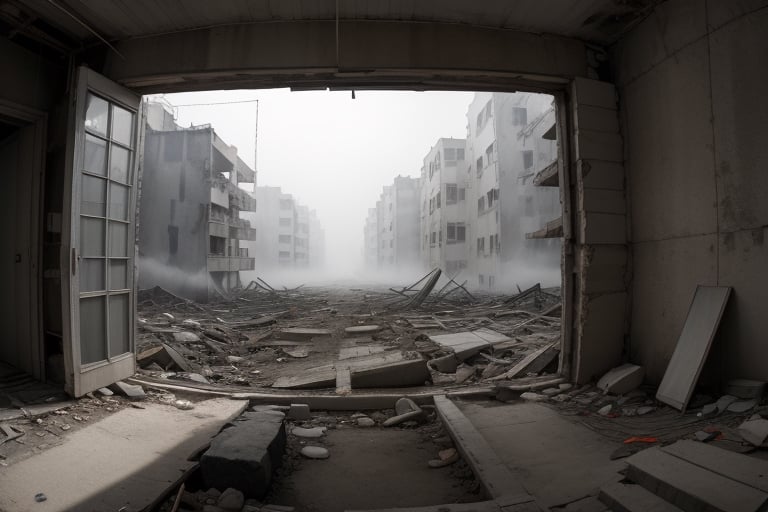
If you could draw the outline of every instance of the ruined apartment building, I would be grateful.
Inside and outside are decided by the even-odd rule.
[[[238,184],[255,182],[255,173],[238,156],[236,148],[225,143],[210,125],[182,128],[175,123],[171,111],[160,102],[148,102],[146,106],[148,114],[144,147],[144,167],[141,184],[139,243],[139,288],[159,286],[185,298],[206,301],[213,295],[224,293],[241,285],[239,271],[254,270],[254,259],[248,255],[248,249],[242,246],[243,241],[254,240],[256,234],[249,222],[240,218],[240,211],[255,211],[256,203]]]
[[[392,185],[385,186],[375,208],[376,216],[376,268],[390,270],[418,267],[420,255],[419,246],[419,222],[420,180],[417,178],[397,176]],[[366,260],[372,259],[372,254],[366,251]]]
[[[421,173],[420,227],[421,232],[420,241],[422,262],[425,268],[440,268],[451,276],[466,273],[469,257],[469,237],[468,210],[466,197],[469,184],[468,164],[466,160],[466,139],[440,138],[424,158]]]
[[[324,252],[324,236],[322,230],[312,234],[312,225],[320,227],[315,215],[308,207],[298,203],[291,194],[283,193],[280,187],[258,186],[254,188],[253,195],[258,205],[258,213],[245,212],[241,216],[251,222],[256,231],[256,236],[245,244],[255,259],[256,268],[260,270],[295,268],[305,268],[315,265]],[[313,245],[318,248],[319,254],[312,255]]]
[[[469,163],[468,216],[475,248],[470,252],[469,271],[473,283],[480,288],[491,289],[527,284],[530,279],[559,282],[560,244],[558,239],[538,239],[532,234],[560,216],[559,195],[557,189],[534,186],[534,175],[557,160],[557,141],[544,139],[542,135],[550,133],[555,124],[553,98],[547,95],[527,93],[476,93],[468,109],[467,159]]]
[[[378,225],[377,208],[369,208],[365,221],[363,232],[364,239],[363,252],[363,264],[365,269],[376,269],[378,260]]]

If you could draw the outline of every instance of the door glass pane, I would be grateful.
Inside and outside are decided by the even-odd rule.
[[[91,173],[106,176],[106,142],[96,137],[86,134],[85,142],[84,170]]]
[[[129,173],[129,160],[130,152],[127,150],[113,144],[112,143],[111,148],[112,151],[110,165],[110,179],[124,183],[128,183]]]
[[[128,224],[113,222],[109,222],[109,255],[116,257],[127,257],[128,255],[127,244]]]
[[[126,292],[125,294],[113,295],[109,297],[109,350],[110,356],[115,356],[125,353],[129,351],[129,301],[130,295]]]
[[[80,299],[80,338],[81,360],[83,364],[106,360],[106,319],[105,296]]]
[[[120,290],[128,288],[128,278],[127,274],[128,264],[127,260],[110,259],[109,263],[110,269],[110,290]]]
[[[82,175],[82,187],[81,210],[81,214],[100,216],[105,216],[106,192],[106,180],[86,175]]]
[[[107,136],[108,103],[103,99],[88,93],[86,101],[87,105],[86,109],[85,124],[86,129],[99,134]]]
[[[80,292],[101,291],[106,290],[105,277],[105,259],[82,258],[80,264]]]
[[[129,188],[115,183],[110,182],[110,194],[109,217],[113,219],[128,220],[128,206]]]
[[[113,106],[112,129],[112,139],[127,146],[131,146],[132,139],[133,119],[133,114],[126,110],[117,106]]]
[[[81,257],[105,256],[105,221],[101,219],[97,219],[85,217],[81,217],[80,248]]]

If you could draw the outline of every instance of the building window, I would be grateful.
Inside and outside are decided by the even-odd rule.
[[[446,204],[455,204],[458,200],[458,188],[456,184],[446,184]]]
[[[168,225],[169,245],[169,255],[175,255],[178,250],[178,236],[179,230],[177,226],[172,226]]]
[[[458,191],[458,200],[460,201],[464,201],[465,199],[465,188],[459,188]]]
[[[459,242],[464,242],[466,239],[466,226],[462,223],[457,223],[456,226],[456,241]]]
[[[527,108],[515,107],[512,110],[512,122],[513,126],[523,126],[527,124]]]
[[[293,205],[293,203],[291,199],[280,199],[280,209],[283,210],[288,210],[292,209]]]
[[[457,148],[456,151],[456,160],[464,160],[465,156],[465,152],[464,148]]]
[[[447,223],[446,237],[447,243],[461,242],[465,242],[466,230],[464,223]]]
[[[489,165],[495,161],[494,155],[495,147],[495,142],[490,144],[487,148],[485,152],[486,160],[486,165]]]
[[[291,226],[292,224],[292,219],[290,218],[280,218],[279,221],[279,225],[284,227]]]
[[[485,209],[485,196],[481,196],[478,200],[478,214],[483,213]]]
[[[456,160],[456,149],[454,148],[444,148],[444,159],[447,161],[452,161]]]
[[[483,274],[479,274],[479,283],[480,285],[484,285],[485,283],[485,276]]]
[[[495,276],[490,275],[489,277],[488,275],[488,286],[490,289],[494,288],[495,284]]]
[[[476,164],[477,174],[479,175],[481,174],[484,167],[483,166],[483,158],[482,156],[477,159]]]
[[[436,244],[437,236],[435,231],[431,232],[431,236],[430,241],[431,245],[432,245]]]
[[[292,237],[291,235],[281,235],[283,234],[279,235],[279,243],[291,243]]]
[[[290,258],[291,254],[290,251],[279,251],[279,258],[283,259],[288,258]]]
[[[482,130],[483,126],[483,117],[484,112],[482,111],[477,115],[476,122],[476,130],[478,133]]]
[[[533,167],[533,151],[531,150],[524,150],[523,152],[522,150],[523,164],[525,170],[529,169]]]
[[[477,240],[477,255],[480,256],[484,254],[485,248],[485,238],[480,236]]]
[[[436,209],[439,209],[441,206],[441,192],[438,192],[436,196]]]

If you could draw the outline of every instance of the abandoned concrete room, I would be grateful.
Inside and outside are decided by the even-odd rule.
[[[454,511],[768,511],[768,339],[768,201],[768,103],[762,98],[768,76],[768,0],[443,0],[222,0],[0,0],[0,147],[2,247],[0,313],[0,511]],[[291,94],[339,95],[360,105],[377,94],[464,94],[456,119],[461,132],[433,134],[406,169],[394,168],[354,220],[361,268],[320,280],[340,249],[321,207],[290,188],[264,181],[267,96],[279,88]],[[202,94],[217,108],[239,91],[249,94],[234,106],[253,132],[251,149],[211,120],[189,122],[179,114],[185,94]],[[317,161],[314,173],[330,172],[337,163]]]

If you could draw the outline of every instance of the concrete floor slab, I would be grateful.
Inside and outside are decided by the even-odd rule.
[[[194,464],[186,459],[211,439],[224,424],[241,413],[249,402],[224,399],[213,399],[196,403],[193,410],[183,411],[168,405],[152,403],[141,404],[144,409],[126,408],[72,434],[61,444],[13,465],[0,469],[0,510],[47,512],[79,510],[106,510],[130,512],[140,510],[151,502]],[[36,502],[34,496],[39,493],[45,494],[47,501]]]
[[[536,404],[522,403],[498,405],[471,403],[457,403],[461,410],[478,430],[497,454],[528,491],[544,505],[550,507],[575,501],[589,495],[596,495],[602,485],[617,481],[622,477],[617,472],[625,466],[621,460],[611,461],[608,456],[617,448],[616,444],[583,426],[569,421],[548,407]]]

